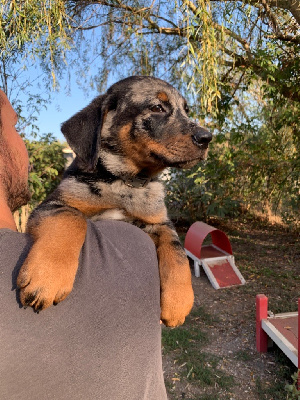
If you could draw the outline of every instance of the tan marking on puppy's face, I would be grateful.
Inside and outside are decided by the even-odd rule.
[[[124,161],[127,165],[130,171],[137,173],[142,169],[146,169],[151,167],[155,169],[154,166],[155,160],[151,156],[151,152],[164,152],[165,150],[164,146],[161,145],[155,141],[146,136],[142,136],[137,139],[139,140],[133,140],[130,136],[130,132],[132,127],[132,123],[127,125],[123,126],[119,133],[119,137],[123,152],[125,156]],[[165,166],[157,166],[158,171],[162,170]]]
[[[163,102],[168,102],[169,100],[168,95],[164,92],[159,92],[157,96],[157,98]]]
[[[205,159],[207,152],[207,148],[203,149],[202,153],[199,152],[199,148],[192,143],[190,135],[180,134],[175,139],[171,136],[164,137],[158,141],[154,140],[147,135],[139,135],[138,140],[134,140],[131,136],[132,124],[129,124],[122,127],[119,132],[120,145],[122,146],[123,154],[123,162],[131,173],[136,174],[142,170],[154,175],[166,168],[166,164],[174,162],[181,165],[175,165],[184,168],[189,168],[197,164],[200,159]],[[188,159],[186,159],[186,153],[188,149]]]
[[[157,168],[154,168],[155,160],[151,156],[152,151],[164,152],[165,148],[156,142],[147,137],[143,136],[139,137],[139,140],[135,141],[130,136],[130,132],[132,128],[132,124],[129,124],[122,127],[119,132],[119,138],[122,148],[124,156],[124,163],[126,163],[128,170],[134,174],[138,173],[144,169],[151,168],[151,170],[155,172],[159,172],[165,168],[165,167],[161,165],[157,165]]]
[[[133,174],[138,174],[141,168],[142,158],[137,153],[134,144],[135,144],[130,137],[130,132],[132,127],[132,123],[123,126],[118,133],[120,146],[122,148],[122,152],[124,156],[123,161],[127,169]]]

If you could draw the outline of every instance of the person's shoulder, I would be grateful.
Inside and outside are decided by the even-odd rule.
[[[4,228],[5,229],[0,229],[0,264],[2,271],[7,270],[11,273],[11,269],[18,265],[20,266],[24,261],[29,251],[32,244],[32,240],[28,234],[21,233]]]
[[[24,233],[17,232],[7,228],[4,228],[0,229],[0,244],[10,243],[11,244],[18,243],[22,246],[23,245],[31,244],[31,239],[29,235]]]
[[[116,240],[118,241],[122,239],[128,240],[132,243],[141,242],[147,244],[145,245],[154,246],[154,244],[149,235],[141,229],[134,225],[127,222],[116,220],[102,220],[94,221],[88,220],[88,231],[96,235],[100,234],[105,236],[111,240]]]

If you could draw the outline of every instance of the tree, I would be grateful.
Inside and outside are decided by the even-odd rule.
[[[64,56],[64,51],[69,48],[69,37],[67,37],[68,19],[66,15],[64,2],[60,0],[22,1],[0,0],[0,87],[7,95],[19,116],[19,129],[23,132],[27,129],[33,137],[39,133],[36,123],[38,113],[50,101],[50,91],[43,91],[44,83],[49,89],[49,79],[52,73],[52,83],[55,87],[55,71],[58,72],[58,68]],[[26,102],[20,100],[20,94],[27,98]]]
[[[4,78],[4,83],[9,72],[5,67],[5,62],[11,59],[15,62],[18,57],[18,63],[24,66],[29,59],[35,60],[39,59],[44,70],[52,73],[53,80],[55,81],[55,71],[64,55],[65,51],[70,48],[70,40],[69,17],[66,11],[65,2],[62,0],[39,0],[35,1],[27,0],[20,1],[6,0],[0,0],[0,58],[2,62],[2,71]]]
[[[242,1],[206,0],[175,0],[171,2],[163,0],[76,0],[63,0],[17,1],[1,0],[0,21],[0,58],[10,56],[16,50],[27,56],[40,57],[44,70],[51,73],[55,83],[55,72],[60,74],[65,57],[65,53],[71,46],[74,53],[73,63],[82,62],[81,72],[88,69],[88,63],[94,58],[103,60],[93,83],[100,88],[106,84],[108,78],[133,73],[152,74],[163,77],[184,89],[189,88],[194,95],[192,99],[198,116],[218,112],[224,114],[233,102],[238,90],[246,90],[251,82],[259,77],[268,87],[271,96],[281,95],[296,102],[300,100],[299,77],[299,48],[300,0],[246,0]],[[88,49],[93,51],[86,52],[85,42],[89,42]]]
[[[272,209],[296,209],[299,186],[299,157],[295,151],[299,146],[299,104],[300,97],[299,76],[300,71],[299,52],[300,0],[231,0],[175,0],[171,2],[164,0],[64,0],[16,1],[0,0],[2,5],[0,12],[0,46],[6,62],[16,49],[24,62],[28,59],[27,53],[40,58],[44,70],[54,78],[54,74],[59,75],[66,60],[64,52],[68,51],[67,60],[70,66],[77,67],[81,82],[86,86],[91,60],[101,60],[97,74],[92,79],[92,83],[99,91],[104,89],[108,81],[132,74],[149,74],[164,78],[172,83],[187,96],[191,104],[191,115],[215,130],[215,141],[205,172],[197,169],[192,177],[194,199],[199,197],[205,207],[203,212],[208,214],[212,212],[226,213],[234,203],[236,208],[249,199],[257,199],[259,203]],[[30,42],[32,35],[36,35],[36,41]]]
[[[194,91],[197,104],[201,105],[202,115],[216,111],[217,106],[222,113],[231,105],[238,90],[245,90],[254,79],[260,78],[269,89],[270,95],[274,96],[278,94],[295,101],[300,101],[299,76],[300,0],[224,1],[217,0],[177,1],[170,2],[162,1],[83,0],[85,1],[68,1],[68,6],[75,17],[73,26],[77,31],[81,40],[88,29],[96,33],[93,37],[95,53],[93,57],[100,55],[104,61],[104,66],[100,70],[96,79],[100,86],[109,74],[148,73],[162,76],[179,86],[187,86]]]

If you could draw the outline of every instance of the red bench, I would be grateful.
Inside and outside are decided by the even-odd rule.
[[[267,352],[269,341],[274,342],[286,355],[298,369],[298,388],[300,391],[300,360],[299,356],[300,340],[300,321],[299,317],[300,313],[300,298],[298,301],[298,312],[294,312],[278,314],[274,314],[268,310],[268,298],[262,294],[256,295],[256,347],[259,352]]]

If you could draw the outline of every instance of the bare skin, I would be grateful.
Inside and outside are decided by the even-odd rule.
[[[6,228],[17,231],[13,216],[13,211],[25,204],[29,200],[28,179],[28,168],[29,162],[28,155],[25,144],[16,129],[16,125],[18,120],[17,115],[4,92],[0,89],[0,99],[1,103],[0,114],[1,119],[0,136],[0,143],[1,147],[0,156],[0,228]]]

